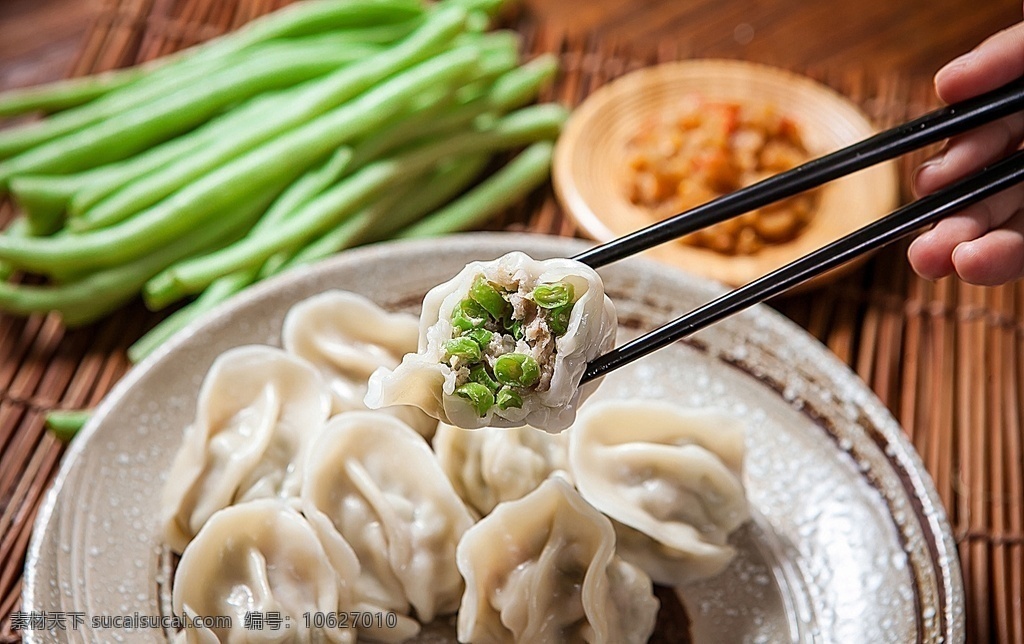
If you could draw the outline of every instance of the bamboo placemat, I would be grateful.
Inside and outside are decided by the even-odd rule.
[[[833,287],[774,302],[774,306],[809,331],[858,372],[901,422],[931,473],[954,527],[966,584],[969,642],[1024,642],[1024,466],[1022,412],[1024,397],[1024,283],[998,288],[971,287],[950,279],[930,284],[909,272],[902,247],[886,250]],[[95,405],[128,369],[125,348],[161,318],[135,302],[98,325],[67,331],[55,317],[16,318],[0,314],[0,642],[19,641],[10,628],[9,615],[19,608],[24,557],[37,509],[57,470],[63,447],[42,428],[46,410]],[[227,31],[286,2],[282,0],[106,0],[70,73],[77,75],[150,59]],[[660,61],[688,57],[685,46],[670,42],[644,52],[592,39],[569,39],[532,24],[526,15],[517,21],[528,52],[554,51],[561,56],[563,73],[547,96],[572,106],[600,85],[631,70]],[[934,105],[929,82],[895,76],[869,77],[855,70],[802,69],[856,100],[883,126],[915,116]],[[546,189],[497,223],[504,228],[568,235],[577,232]],[[904,180],[922,156],[918,154],[901,162]],[[0,205],[0,223],[10,219],[14,209],[6,202]]]

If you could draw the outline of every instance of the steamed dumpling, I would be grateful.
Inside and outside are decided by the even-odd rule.
[[[363,402],[369,376],[379,367],[394,368],[399,364],[404,354],[417,351],[418,325],[415,315],[387,312],[365,297],[347,291],[331,290],[304,300],[290,308],[283,325],[282,337],[285,350],[309,361],[320,371],[332,393],[334,413],[367,409]],[[414,407],[396,406],[385,410],[406,422],[424,436],[431,436],[438,422]]]
[[[330,394],[316,370],[308,363],[279,349],[262,346],[246,346],[229,350],[217,358],[204,380],[199,394],[196,417],[185,433],[184,439],[171,468],[163,493],[162,510],[165,538],[175,552],[180,552],[213,513],[233,503],[270,496],[297,497],[301,486],[300,460],[305,447],[324,425],[331,407]]]
[[[395,370],[380,369],[371,376],[366,402],[372,409],[395,404],[415,405],[445,423],[465,428],[531,426],[556,433],[570,426],[579,405],[594,389],[597,383],[579,384],[588,362],[612,347],[617,327],[616,313],[595,270],[569,259],[535,260],[518,251],[489,262],[472,262],[455,277],[427,292],[421,314],[418,353],[407,355]]]
[[[555,471],[561,471],[568,476],[568,433],[552,434],[528,426],[507,429],[487,428],[476,430],[465,430],[441,423],[433,439],[433,446],[439,462],[459,496],[481,516],[487,515],[499,502],[519,499],[533,490]]]
[[[352,551],[343,543],[324,544],[304,517],[279,499],[261,499],[226,508],[214,514],[184,551],[175,573],[172,601],[175,615],[229,616],[231,628],[187,628],[179,633],[177,642],[222,642],[249,643],[277,641],[351,643],[356,641],[356,630],[344,628],[307,629],[302,615],[306,612],[329,612],[353,610],[353,584],[358,574],[358,564]],[[248,612],[280,612],[283,620],[280,630],[245,629],[245,617]]]
[[[736,418],[707,410],[689,410],[667,402],[651,400],[616,400],[590,404],[581,412],[570,434],[570,467],[581,496],[617,523],[620,555],[643,568],[659,583],[674,584],[718,573],[729,562],[735,552],[727,543],[727,536],[750,517],[741,478],[744,452],[744,428]]]
[[[354,550],[363,569],[356,586],[359,597],[379,607],[405,615],[412,606],[422,623],[430,622],[437,615],[456,611],[463,585],[455,565],[455,548],[464,531],[472,524],[472,517],[449,483],[425,440],[409,427],[393,417],[373,412],[347,412],[332,418],[309,454],[302,489],[303,510],[309,515],[320,511]]]
[[[458,641],[482,644],[509,642],[576,642],[628,644],[646,642],[653,631],[659,603],[653,595],[650,577],[615,555],[615,536],[610,522],[581,498],[571,484],[555,475],[520,500],[503,503],[466,532],[458,548],[458,566],[467,583],[458,616]]]

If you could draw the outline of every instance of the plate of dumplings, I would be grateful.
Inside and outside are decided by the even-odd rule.
[[[107,397],[71,446],[37,520],[26,564],[22,610],[81,614],[77,629],[26,630],[25,641],[238,642],[742,642],[961,641],[964,635],[963,590],[953,537],[936,492],[900,426],[861,380],[813,338],[764,305],[753,308],[577,389],[586,361],[712,298],[722,286],[661,265],[633,259],[590,273],[565,260],[585,247],[579,240],[532,235],[477,233],[436,240],[391,243],[358,249],[259,285],[199,320],[133,369]]]

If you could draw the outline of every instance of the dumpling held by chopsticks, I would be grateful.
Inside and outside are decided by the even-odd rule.
[[[555,433],[571,425],[580,402],[593,391],[596,384],[579,385],[588,362],[613,347],[617,325],[615,310],[596,271],[583,264],[564,258],[536,260],[518,251],[489,262],[471,262],[457,276],[427,293],[422,307],[418,353],[406,355],[396,370],[378,369],[371,377],[365,404],[372,408],[398,404],[414,405],[444,422],[470,430],[486,426],[513,427],[526,424]]]

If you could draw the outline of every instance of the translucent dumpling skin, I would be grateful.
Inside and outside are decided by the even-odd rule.
[[[163,491],[161,511],[166,541],[179,553],[214,512],[235,503],[256,498],[297,496],[301,483],[301,460],[306,446],[318,433],[328,418],[331,406],[330,392],[312,365],[279,349],[256,345],[235,348],[220,355],[210,368],[199,393],[196,418],[186,431],[182,445],[175,458]]]
[[[459,495],[480,517],[489,514],[499,502],[519,499],[532,491],[556,471],[568,477],[568,432],[552,434],[527,426],[515,428],[485,428],[469,431],[441,423],[432,442],[437,459]]]
[[[644,572],[615,555],[615,535],[610,521],[585,502],[567,480],[554,475],[521,499],[499,504],[494,511],[466,532],[458,546],[457,562],[467,586],[458,615],[458,641],[479,644],[514,642],[576,642],[630,644],[646,642],[653,631],[659,603],[653,595],[651,580]]]
[[[615,522],[620,555],[641,567],[657,582],[672,585],[718,573],[731,559],[735,551],[727,543],[727,536],[750,517],[742,482],[745,429],[738,419],[715,411],[686,409],[671,403],[652,400],[611,400],[587,404],[570,432],[569,462],[573,477],[582,497]]]
[[[375,412],[349,412],[333,417],[309,454],[302,489],[302,507],[307,516],[323,516],[323,524],[353,547],[362,568],[356,591],[366,601],[404,615],[412,609],[423,623],[456,610],[463,585],[455,566],[455,548],[473,519],[453,489],[425,440],[408,426],[393,417]]]
[[[366,402],[372,409],[395,404],[413,405],[444,422],[462,428],[531,426],[551,432],[560,432],[572,423],[578,406],[594,389],[597,383],[579,384],[588,362],[613,347],[617,323],[614,306],[604,292],[603,283],[594,270],[570,259],[535,260],[518,251],[489,262],[472,262],[455,277],[431,290],[425,297],[421,314],[418,353],[406,355],[395,370],[380,369],[371,376]]]
[[[379,367],[394,368],[400,363],[403,355],[417,350],[418,326],[416,317],[410,314],[388,312],[361,295],[341,290],[329,290],[299,302],[290,309],[283,323],[282,339],[285,350],[312,363],[320,372],[331,391],[333,400],[333,413],[367,409],[363,403],[369,376]],[[437,422],[419,410],[408,406],[398,406],[384,410],[399,418],[428,438],[434,433]]]
[[[326,642],[347,644],[356,642],[356,630],[348,628],[315,628],[303,619],[303,613],[354,610],[352,587],[359,569],[354,554],[342,543],[324,544],[301,514],[279,499],[261,499],[226,508],[214,514],[185,549],[176,571],[173,590],[173,606],[175,615],[227,616],[231,626],[187,628],[179,633],[177,642],[251,642],[286,641],[300,643]],[[272,632],[245,629],[245,616],[251,612],[280,612],[283,618],[282,629],[272,640],[267,638]]]

